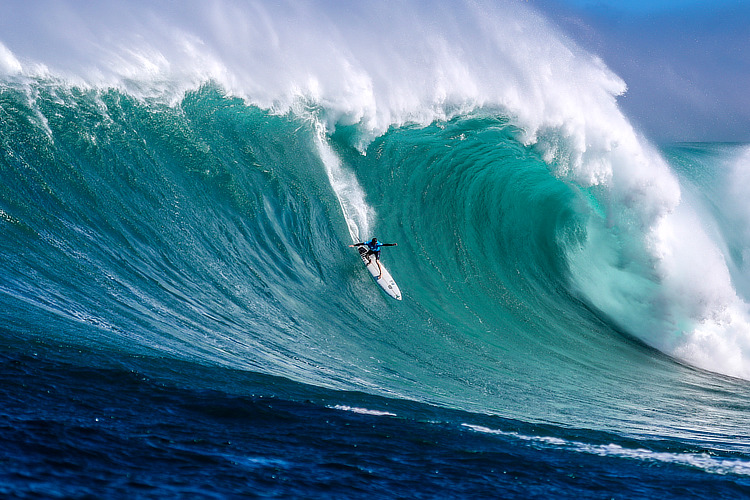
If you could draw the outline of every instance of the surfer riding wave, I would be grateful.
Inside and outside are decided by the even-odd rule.
[[[368,260],[368,266],[371,262],[371,256],[374,255],[378,266],[379,272],[377,279],[381,279],[382,275],[382,269],[379,258],[380,254],[381,247],[390,246],[397,246],[397,243],[388,244],[379,242],[374,236],[372,239],[366,242],[362,242],[350,245],[348,246],[353,247],[365,246],[368,248],[367,252],[365,256]]]

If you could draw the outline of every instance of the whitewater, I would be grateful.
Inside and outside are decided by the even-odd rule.
[[[602,492],[630,491],[629,497],[737,495],[749,486],[748,383],[750,376],[750,218],[746,193],[750,186],[750,146],[739,144],[652,144],[617,106],[628,87],[601,59],[581,48],[523,2],[375,3],[218,2],[77,4],[72,2],[11,3],[0,25],[0,318],[6,462],[15,464],[0,480],[3,493],[26,498],[35,492],[124,497],[141,487],[145,497],[230,495],[255,490],[266,496],[354,496],[380,484],[382,498],[410,494],[596,497]],[[349,243],[373,237],[399,243],[381,255],[405,295],[402,303],[390,300],[373,284]],[[93,486],[56,475],[84,457],[99,479]],[[184,465],[224,477],[226,482],[172,481]],[[51,456],[65,458],[41,471],[30,465]],[[112,479],[123,472],[141,478],[133,484]],[[674,490],[675,482],[705,487]],[[117,462],[99,455],[117,449]]]

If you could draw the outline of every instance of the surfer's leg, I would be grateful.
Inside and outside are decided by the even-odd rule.
[[[377,279],[381,279],[382,275],[382,268],[379,259],[379,252],[377,252],[375,253],[376,261],[378,266],[379,272]]]

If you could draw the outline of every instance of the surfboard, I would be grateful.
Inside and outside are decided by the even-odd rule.
[[[367,269],[380,287],[390,296],[398,300],[402,300],[400,289],[393,279],[391,275],[381,261],[382,274],[380,279],[376,279],[380,272],[375,257],[371,255],[371,263],[368,264],[367,251],[367,247],[361,245],[358,249],[360,256]]]

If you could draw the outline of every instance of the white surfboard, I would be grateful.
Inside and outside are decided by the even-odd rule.
[[[368,259],[366,256],[368,250],[366,246],[360,246],[358,249],[360,256],[369,272],[381,288],[390,296],[398,300],[402,300],[401,292],[398,286],[395,282],[381,261],[382,274],[380,279],[376,279],[380,273],[375,256],[371,256],[371,261],[368,265]]]

